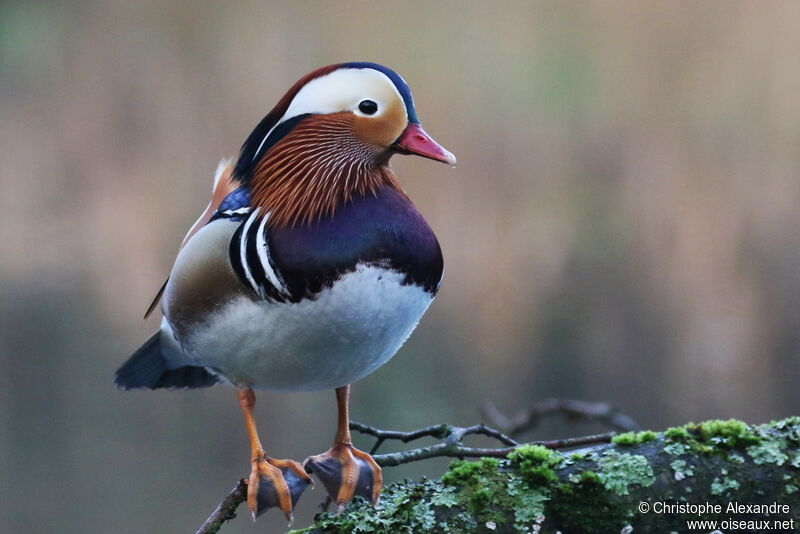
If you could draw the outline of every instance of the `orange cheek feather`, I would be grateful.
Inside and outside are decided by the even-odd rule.
[[[355,116],[353,127],[357,135],[370,144],[384,148],[388,148],[403,132],[408,122],[405,110],[398,100],[391,103],[379,117],[369,117]]]

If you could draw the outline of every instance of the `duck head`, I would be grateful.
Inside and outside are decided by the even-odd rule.
[[[392,70],[374,63],[343,63],[317,69],[298,80],[258,125],[243,145],[233,173],[234,179],[250,190],[253,207],[261,207],[263,212],[270,212],[270,225],[308,224],[333,213],[340,204],[358,196],[376,192],[382,185],[401,190],[388,164],[393,154],[413,154],[452,165],[456,163],[455,156],[437,143],[424,131],[417,116],[410,90],[404,80]]]

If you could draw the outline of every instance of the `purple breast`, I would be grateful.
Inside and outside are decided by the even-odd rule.
[[[443,270],[443,260],[440,247],[434,233],[407,197],[385,186],[377,194],[355,199],[338,209],[333,216],[311,224],[290,228],[272,228],[267,231],[271,256],[288,287],[294,301],[304,298],[313,298],[314,294],[331,285],[343,275],[354,270],[358,264],[380,265],[404,274],[404,283],[418,285],[433,295],[438,289]]]

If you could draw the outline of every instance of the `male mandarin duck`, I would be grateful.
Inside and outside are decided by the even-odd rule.
[[[294,503],[310,481],[307,471],[318,475],[340,509],[358,493],[377,503],[382,485],[381,470],[370,455],[353,447],[349,430],[348,406],[350,386],[388,361],[410,335],[437,293],[443,271],[443,257],[436,237],[399,184],[388,163],[393,154],[414,154],[455,166],[456,158],[422,130],[407,83],[396,72],[375,63],[343,63],[317,69],[296,82],[245,140],[235,164],[222,161],[215,176],[211,202],[184,240],[170,275],[145,317],[161,302],[162,326],[116,373],[116,384],[124,389],[199,388],[222,382],[236,387],[251,446],[251,473],[248,480],[247,504],[254,518],[276,504],[290,520]],[[332,447],[326,453],[308,458],[303,464],[269,457],[260,442],[253,416],[256,389],[283,391],[335,389],[338,408],[337,430]]]

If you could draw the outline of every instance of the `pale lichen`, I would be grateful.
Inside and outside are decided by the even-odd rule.
[[[678,456],[690,453],[691,449],[688,445],[678,442],[672,442],[664,445],[663,449],[667,454],[674,455]]]
[[[645,456],[630,454],[623,454],[609,449],[601,455],[597,461],[599,469],[598,475],[605,488],[619,495],[628,495],[630,486],[636,485],[644,487],[652,485],[655,481],[653,470]]]
[[[736,463],[740,464],[745,462],[745,457],[740,454],[734,453],[730,453],[727,458],[729,462]]]
[[[721,480],[719,477],[715,477],[711,484],[711,495],[723,495],[726,491],[739,489],[740,485],[738,481],[724,476]]]
[[[762,464],[767,463],[781,466],[789,460],[788,455],[784,452],[786,448],[786,440],[778,438],[766,439],[759,443],[751,446],[746,449],[748,453],[756,464]]]
[[[679,481],[694,475],[694,471],[692,468],[685,460],[677,459],[670,463],[671,468],[673,469],[674,475],[675,480]]]

